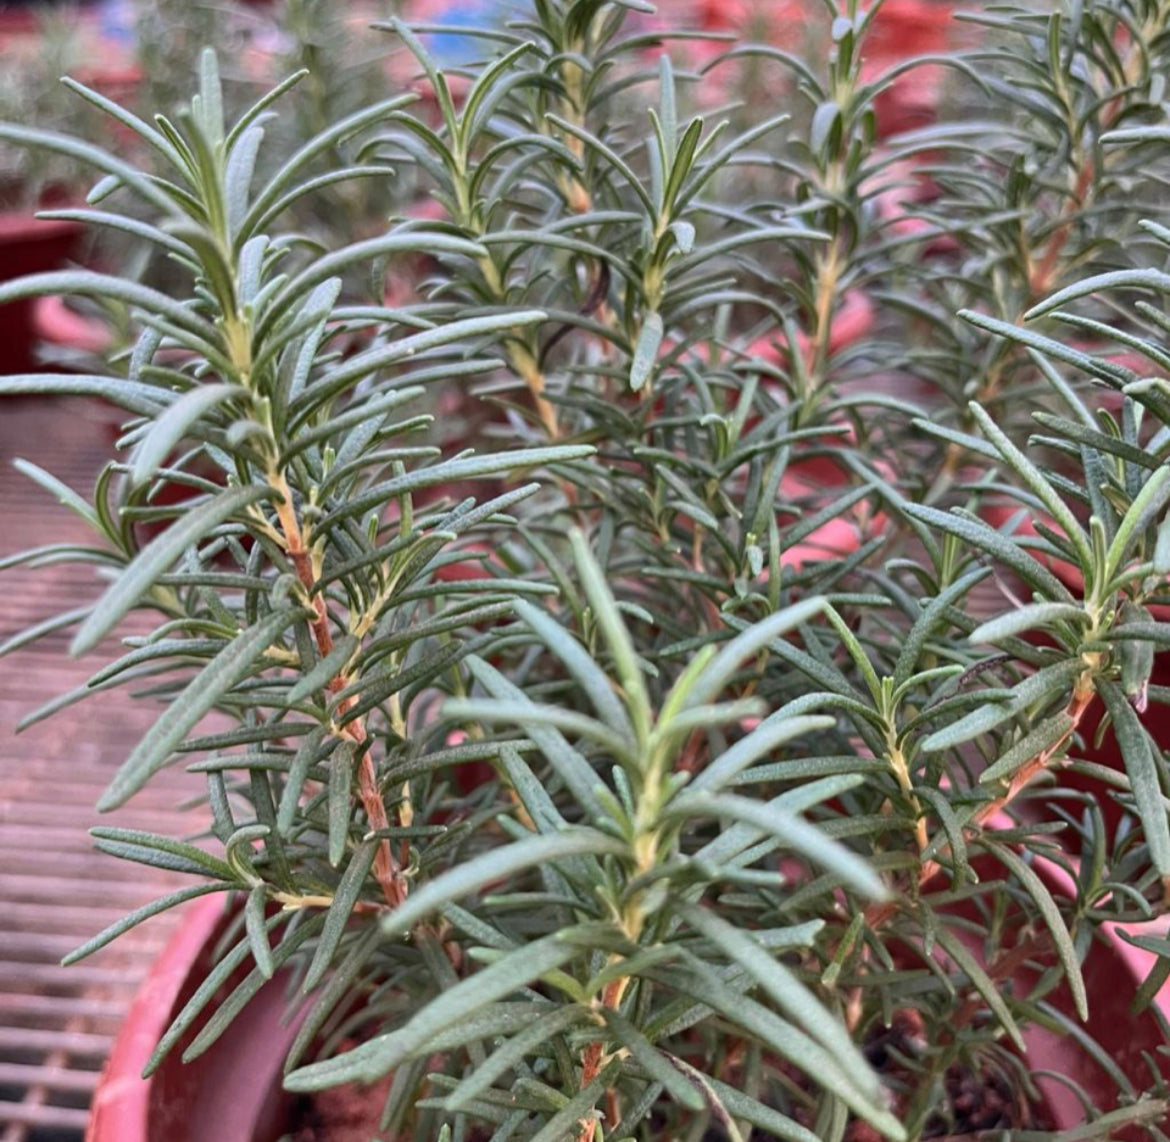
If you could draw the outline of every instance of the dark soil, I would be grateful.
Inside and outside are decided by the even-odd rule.
[[[386,1080],[371,1086],[351,1085],[324,1090],[301,1102],[294,1113],[294,1125],[286,1136],[288,1142],[372,1142],[383,1137],[377,1130],[389,1090],[390,1080]]]
[[[922,1138],[940,1140],[965,1138],[986,1130],[1052,1130],[1041,1109],[1029,1103],[1021,1092],[1013,1090],[1000,1075],[989,1072],[979,1075],[964,1067],[954,1066],[945,1075],[946,1106],[925,1126]],[[322,1091],[302,1101],[294,1114],[294,1124],[282,1142],[377,1142],[385,1137],[377,1130],[391,1081],[387,1079],[372,1086],[351,1085]],[[921,1019],[912,1011],[897,1012],[890,1027],[873,1033],[864,1047],[868,1059],[879,1072],[887,1075],[896,1089],[900,1085],[900,1060],[915,1054],[921,1045]],[[881,1136],[866,1123],[854,1119],[846,1131],[845,1142],[882,1142]],[[717,1128],[708,1133],[703,1142],[721,1142],[725,1136]],[[770,1142],[771,1136],[756,1131],[759,1142]],[[797,1081],[808,1080],[795,1070],[792,1077]]]
[[[1054,1127],[1046,1121],[1043,1109],[1030,1102],[1022,1091],[1012,1089],[1001,1075],[989,1071],[977,1074],[965,1066],[952,1066],[944,1077],[945,1105],[927,1123],[922,1134],[923,1139],[943,1139],[964,1138],[986,1130],[1048,1130]],[[896,1088],[904,1077],[901,1060],[915,1055],[924,1044],[921,1016],[912,1009],[895,1012],[889,1028],[883,1028],[871,1035],[864,1048],[867,1057],[875,1069],[889,1077]],[[880,1135],[865,1123],[855,1120],[846,1134],[846,1142],[878,1142]]]

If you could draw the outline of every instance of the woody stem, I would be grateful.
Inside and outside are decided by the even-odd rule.
[[[282,497],[276,508],[283,536],[284,546],[306,595],[311,597],[314,616],[310,622],[310,628],[319,655],[324,659],[334,646],[324,600],[320,593],[312,594],[316,579],[310,554],[304,543],[303,532],[292,503],[291,492],[283,478],[278,476],[273,484]],[[384,801],[379,790],[376,771],[368,749],[362,748],[357,772],[359,796],[365,810],[370,830],[376,832],[386,831],[390,825]],[[383,837],[378,844],[373,863],[373,873],[390,907],[398,907],[406,897],[406,888],[397,868],[388,838]],[[360,747],[365,747],[367,736],[364,721],[361,717],[348,721],[339,732]],[[326,690],[332,694],[340,693],[347,681],[344,673],[340,672],[327,683]],[[355,698],[345,698],[339,703],[334,713],[335,720],[341,718],[354,706]]]

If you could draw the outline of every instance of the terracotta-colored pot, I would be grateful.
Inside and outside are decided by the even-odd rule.
[[[297,1020],[288,1020],[284,981],[278,978],[264,987],[208,1052],[189,1064],[182,1064],[180,1044],[150,1079],[142,1079],[141,1072],[155,1045],[211,967],[213,949],[232,917],[221,896],[209,896],[190,905],[175,934],[156,961],[131,1007],[94,1096],[86,1142],[274,1142],[286,1127],[293,1099],[282,1091],[280,1079],[284,1059],[298,1027]]]
[[[7,281],[29,274],[53,270],[63,264],[76,250],[82,230],[81,225],[70,221],[37,219],[30,214],[18,212],[0,213],[0,281]],[[34,320],[35,302],[32,298],[0,305],[0,372],[11,374],[33,371],[37,368],[35,353],[36,337]]]

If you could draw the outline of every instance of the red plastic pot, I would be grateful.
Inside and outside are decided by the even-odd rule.
[[[1146,1058],[1163,1059],[1159,1066],[1164,1077],[1170,1077],[1163,1054],[1167,1042],[1157,1017],[1149,1011],[1135,1016],[1129,1009],[1136,987],[1146,978],[1157,957],[1123,941],[1117,933],[1118,925],[1107,924],[1102,927],[1102,939],[1093,943],[1082,967],[1089,1004],[1089,1018],[1084,1030],[1104,1049],[1104,1053],[1139,1090],[1149,1089],[1152,1079]],[[1072,1037],[1034,1024],[1023,1032],[1031,1069],[1066,1076],[1084,1088],[1105,1112],[1113,1108],[1116,1089],[1100,1064]],[[1043,1074],[1034,1075],[1052,1121],[1058,1130],[1070,1130],[1086,1121],[1079,1099],[1068,1086]],[[1062,867],[1042,857],[1033,857],[1032,867],[1055,897],[1073,897],[1076,891],[1074,881]],[[1068,987],[1062,986],[1045,999],[1073,1023],[1080,1023]],[[1162,1015],[1170,1015],[1170,985],[1163,987],[1154,1000]],[[1037,978],[1034,972],[1023,971],[1013,982],[1025,995]],[[1002,812],[990,821],[990,827],[1004,829],[1016,824]],[[992,877],[1003,870],[989,858],[982,875]],[[1122,1139],[1145,1137],[1144,1133],[1122,1129],[1115,1136]],[[977,944],[966,941],[977,956],[983,952]]]
[[[60,296],[49,296],[34,299],[32,313],[32,328],[36,340],[64,348],[95,355],[103,354],[111,347],[113,339],[110,329],[105,323],[74,310]]]
[[[876,317],[874,305],[868,294],[860,290],[849,290],[833,312],[829,333],[828,348],[830,356],[865,338],[874,328]],[[788,364],[788,348],[775,337],[760,337],[748,347],[748,354],[785,369]],[[807,365],[811,364],[813,347],[807,333],[799,328],[796,333],[796,344]]]
[[[231,916],[220,896],[210,896],[191,904],[175,934],[152,967],[125,1020],[94,1097],[86,1142],[273,1142],[284,1131],[293,1100],[281,1088],[282,1065],[299,1023],[288,1019],[284,981],[278,978],[263,988],[210,1050],[190,1064],[182,1064],[180,1044],[149,1080],[140,1074],[155,1045],[210,968],[213,951]]]
[[[955,26],[951,4],[935,0],[885,0],[874,17],[863,47],[864,65],[861,73],[864,80],[872,81],[902,61],[918,56],[945,53],[951,45]],[[878,136],[884,138],[893,134],[926,126],[934,121],[945,75],[943,66],[932,64],[914,68],[900,75],[875,98]]]
[[[0,213],[0,281],[7,281],[29,274],[53,270],[65,262],[77,248],[82,230],[81,225],[70,221],[38,219],[29,214],[17,212]],[[0,305],[0,372],[12,374],[36,370],[35,300],[27,299]]]
[[[798,571],[804,564],[820,560],[845,558],[854,552],[866,541],[883,532],[890,521],[884,512],[875,512],[866,499],[844,514],[823,524],[798,543],[782,550],[781,565]],[[780,498],[794,504],[804,504],[806,512],[815,512],[854,486],[856,478],[849,468],[831,454],[793,459],[783,474],[780,484]],[[785,516],[798,517],[804,513],[786,506],[782,511]]]
[[[281,1064],[297,1027],[296,1020],[286,1021],[286,996],[279,978],[263,989],[207,1053],[191,1064],[182,1064],[176,1050],[149,1081],[139,1075],[157,1040],[206,973],[214,947],[230,918],[221,900],[211,896],[192,905],[136,997],[95,1095],[86,1142],[273,1142],[288,1127],[292,1101],[280,1088]],[[1083,967],[1091,1004],[1088,1031],[1140,1090],[1150,1083],[1141,1052],[1154,1056],[1165,1041],[1153,1016],[1132,1017],[1127,1006],[1138,983],[1148,971],[1152,957],[1122,942],[1112,931],[1106,930],[1105,940],[1094,944]],[[1032,1066],[1071,1076],[1108,1109],[1113,1088],[1101,1067],[1071,1039],[1034,1027],[1025,1034]],[[1077,1099],[1058,1082],[1037,1077],[1051,1115],[1060,1130],[1078,1126],[1084,1119]],[[1071,892],[1071,883],[1062,869],[1040,859],[1035,866],[1053,892]],[[1059,991],[1049,1001],[1071,1016],[1069,998]],[[1170,987],[1157,999],[1162,1010],[1170,1014]]]

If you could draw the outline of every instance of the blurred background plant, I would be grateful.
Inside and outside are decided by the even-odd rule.
[[[38,13],[33,33],[6,43],[0,78],[0,117],[6,121],[36,123],[55,130],[79,129],[89,135],[98,129],[99,117],[87,113],[60,83],[61,76],[81,72],[87,59],[87,43],[79,29],[78,12],[68,7],[57,7]],[[82,165],[63,157],[6,148],[0,158],[0,202],[5,210],[33,211],[41,205],[68,196],[89,173]]]

